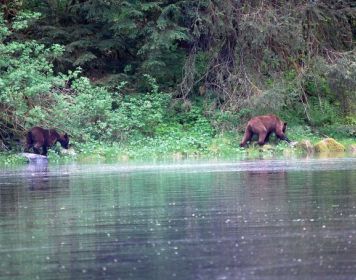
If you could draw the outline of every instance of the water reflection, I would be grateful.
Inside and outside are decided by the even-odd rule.
[[[50,187],[49,182],[49,176],[47,175],[49,170],[48,168],[48,164],[49,163],[46,162],[42,163],[31,163],[27,166],[26,170],[30,175],[27,179],[28,186],[30,190],[34,191],[39,190],[37,191],[44,190],[49,190]]]
[[[26,167],[26,172],[28,172],[29,176],[25,177],[26,181],[26,185],[30,191],[36,191],[38,192],[43,191],[52,194],[56,192],[67,192],[69,187],[69,174],[64,172],[58,176],[52,176],[50,172],[50,168],[48,167],[48,163],[43,164],[29,164],[27,168]],[[57,178],[60,177],[60,180]]]
[[[220,163],[187,163],[170,166],[159,165],[123,166],[29,166],[25,169],[0,173],[0,255],[4,256],[0,264],[0,278],[10,279],[191,279],[352,279],[356,274],[356,238],[356,161],[352,159],[338,159],[334,161],[321,160],[279,161],[255,161]]]

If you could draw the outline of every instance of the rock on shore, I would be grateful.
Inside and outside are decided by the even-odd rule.
[[[31,153],[21,153],[20,155],[26,158],[30,162],[46,162],[48,161],[47,156]]]
[[[341,152],[345,151],[345,146],[335,140],[336,139],[331,138],[327,138],[325,139],[324,139],[315,144],[314,147],[315,151],[319,153],[328,152]]]

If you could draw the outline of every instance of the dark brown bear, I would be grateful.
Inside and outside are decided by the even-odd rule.
[[[290,141],[284,134],[286,130],[287,124],[274,115],[264,115],[260,116],[257,116],[253,118],[248,122],[246,127],[244,136],[240,144],[240,147],[244,147],[249,140],[250,142],[254,134],[258,135],[258,144],[263,145],[268,142],[270,134],[274,132],[278,139],[284,140],[290,143]]]
[[[39,127],[34,127],[27,132],[25,152],[28,152],[32,147],[35,154],[47,155],[47,151],[49,147],[53,146],[58,141],[64,149],[68,149],[69,143],[69,137],[67,133],[63,134],[58,133],[55,129],[46,129]],[[40,149],[42,148],[42,154]]]

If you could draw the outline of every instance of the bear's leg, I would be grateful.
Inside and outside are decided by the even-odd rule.
[[[30,149],[33,148],[32,134],[29,131],[26,136],[26,141],[25,145],[24,152],[30,152]]]
[[[29,153],[31,148],[32,148],[32,145],[30,144],[26,144],[24,150],[25,153]]]
[[[41,154],[40,150],[41,146],[42,145],[36,144],[33,146],[33,150],[35,154]]]
[[[272,133],[273,132],[269,132],[266,137],[264,141],[265,143],[269,142],[269,138]]]
[[[258,143],[259,145],[263,145],[265,144],[265,140],[267,135],[267,131],[263,131],[259,132],[259,138]]]
[[[43,145],[42,148],[42,155],[47,156],[47,149],[46,145]]]
[[[240,147],[244,147],[248,141],[250,141],[252,139],[253,133],[248,129],[250,128],[246,128],[243,138],[240,144]]]

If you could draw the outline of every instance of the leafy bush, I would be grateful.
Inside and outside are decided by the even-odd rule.
[[[249,109],[244,109],[239,112],[240,113],[236,113],[229,111],[224,111],[216,110],[216,111],[212,117],[212,124],[215,130],[219,132],[235,131],[240,127],[241,130],[243,127],[244,122],[242,121],[241,123],[240,119],[248,119],[244,117],[247,115],[250,116],[251,114],[251,110]]]
[[[80,69],[67,74],[54,74],[52,61],[60,56],[63,52],[63,48],[58,45],[47,47],[34,41],[28,41],[8,40],[12,34],[4,21],[0,19],[0,109],[0,143],[2,147],[10,144],[9,139],[23,138],[24,131],[33,126],[53,127],[71,134],[73,142],[95,140],[111,142],[126,139],[133,135],[152,135],[156,127],[163,122],[169,102],[170,96],[159,91],[158,86],[154,79],[146,74],[145,78],[150,89],[147,93],[124,95],[119,92],[120,88],[113,92],[101,87],[92,85],[86,77],[78,77],[82,74]],[[38,14],[21,14],[12,24],[13,28],[26,28],[28,20],[35,18]],[[71,79],[71,88],[66,87],[65,82]]]
[[[83,77],[73,81],[73,95],[69,97],[58,97],[59,105],[55,108],[56,116],[65,113],[66,117],[64,121],[68,124],[67,129],[77,140],[84,141],[97,140],[111,142],[126,140],[131,137],[138,136],[150,135],[154,134],[156,127],[163,122],[170,98],[170,96],[159,91],[156,83],[150,76],[145,77],[150,81],[151,91],[146,93],[125,95],[119,94],[120,86],[116,92],[110,92],[105,88],[92,85],[88,79]]]
[[[335,125],[330,125],[320,128],[320,133],[329,137],[335,138],[338,139],[347,138],[356,139],[356,126],[354,125],[348,125],[336,124],[338,125],[333,124]]]
[[[54,77],[53,70],[52,60],[61,55],[63,48],[58,45],[54,45],[48,48],[34,41],[27,41],[23,42],[16,40],[10,40],[12,33],[2,18],[0,18],[0,141],[8,144],[10,139],[20,138],[24,129],[35,124],[48,124],[47,117],[49,113],[49,109],[54,105],[54,101],[51,91],[53,87],[60,87],[64,82],[61,77]],[[13,24],[12,29],[26,28],[28,21],[38,16],[37,14],[26,13],[28,14],[20,14]]]
[[[330,88],[331,88],[334,93],[339,106],[344,116],[355,117],[356,115],[356,59],[355,52],[351,52],[342,55],[338,60],[334,63],[328,67],[327,75]]]
[[[309,104],[310,124],[315,127],[322,127],[326,125],[335,124],[333,123],[338,123],[340,119],[339,114],[338,108],[332,105],[331,105],[329,101],[324,99],[310,99]]]

